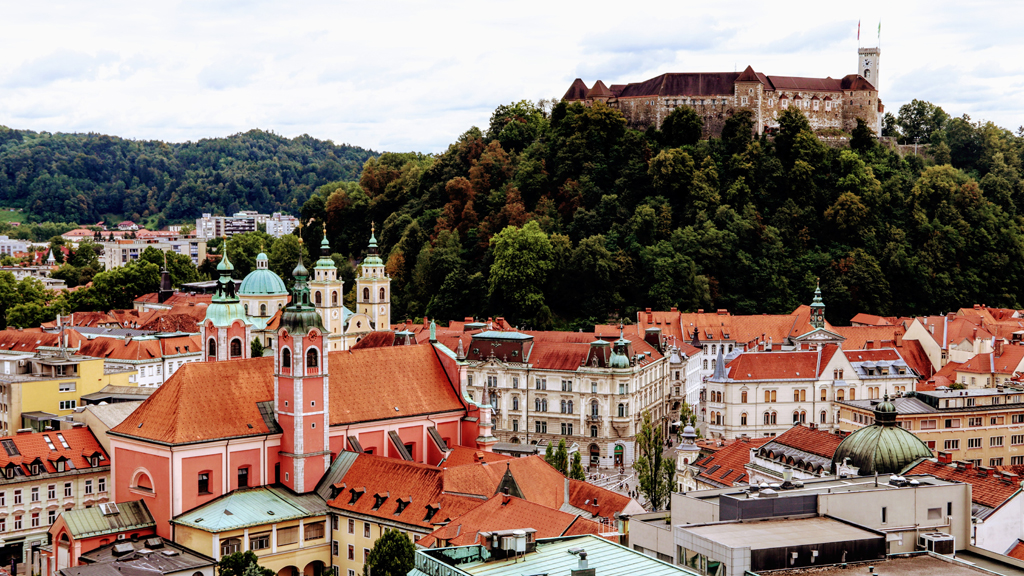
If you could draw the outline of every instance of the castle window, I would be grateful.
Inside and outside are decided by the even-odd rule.
[[[208,357],[212,358],[216,358],[216,342],[214,338],[210,338],[208,341],[208,349],[207,353]]]
[[[318,354],[316,349],[314,348],[307,351],[306,358],[306,364],[307,368],[316,368],[318,365]]]
[[[363,291],[363,299],[364,301],[368,301],[370,297],[370,293],[369,288],[364,288]]]

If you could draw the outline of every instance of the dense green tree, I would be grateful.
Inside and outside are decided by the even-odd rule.
[[[663,458],[664,443],[660,426],[654,425],[649,411],[643,411],[640,430],[636,437],[636,447],[637,457],[633,467],[636,472],[638,481],[637,489],[648,501],[651,510],[661,510],[669,504],[668,500],[674,484],[675,463],[670,459]]]
[[[237,552],[222,556],[217,565],[219,576],[274,576],[274,572],[259,565],[257,555],[251,551]]]
[[[414,568],[415,547],[410,537],[400,530],[388,528],[375,542],[367,557],[363,570],[364,576],[405,576]]]

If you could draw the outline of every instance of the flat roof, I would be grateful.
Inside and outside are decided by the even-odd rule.
[[[790,546],[882,538],[883,535],[826,517],[812,517],[814,518],[770,520],[750,522],[726,522],[702,525],[680,525],[676,527],[683,531],[691,533],[731,548],[743,548],[748,547],[752,550],[783,548]]]
[[[875,490],[902,490],[930,486],[950,485],[959,483],[946,480],[929,475],[906,475],[905,478],[919,481],[919,486],[893,486],[888,483],[891,475],[880,475],[876,478],[872,476],[845,478],[830,477],[819,479],[811,479],[803,480],[804,486],[800,488],[786,489],[776,489],[779,498],[812,494],[852,492]],[[745,487],[731,487],[693,491],[683,494],[688,497],[716,503],[720,496],[725,495],[743,499],[750,497],[749,488]]]
[[[944,576],[977,576],[981,574],[991,575],[992,571],[1009,576],[1024,574],[1024,570],[1008,565],[989,561],[991,565],[978,564],[983,570],[961,562],[950,562],[925,554],[920,554],[915,556],[890,558],[884,561],[878,560],[852,565],[845,569],[838,565],[800,569],[772,571],[772,576],[800,576],[810,574],[817,576],[847,576],[866,573],[867,566],[874,566],[874,572],[880,576],[932,576],[940,574]],[[961,551],[956,553],[958,559],[973,562],[977,556],[967,554]]]

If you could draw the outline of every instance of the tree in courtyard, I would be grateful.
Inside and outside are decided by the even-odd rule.
[[[405,576],[414,568],[414,560],[415,548],[410,538],[398,530],[389,528],[375,543],[367,558],[363,571],[364,576]]]
[[[569,478],[579,480],[585,480],[585,472],[582,463],[581,455],[579,451],[575,451],[572,456],[572,463]]]
[[[638,490],[647,498],[653,510],[663,509],[663,505],[667,505],[673,483],[672,478],[675,471],[675,466],[673,460],[663,458],[664,445],[661,429],[653,425],[650,411],[645,411],[642,417],[641,428],[636,437],[636,448],[638,455],[633,467],[637,474],[638,482]]]
[[[222,557],[218,564],[218,568],[219,576],[274,576],[274,571],[263,567],[258,564],[258,557],[253,551],[246,551],[244,552],[236,552]]]

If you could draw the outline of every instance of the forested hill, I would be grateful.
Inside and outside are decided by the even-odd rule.
[[[229,213],[249,208],[263,212],[284,211],[295,213],[317,187],[331,181],[358,179],[363,163],[377,153],[353,146],[338,145],[304,135],[291,139],[257,129],[231,136],[176,144],[147,140],[130,140],[99,134],[40,133],[0,127],[0,206],[24,207],[30,221],[93,223],[110,216],[140,221],[152,216],[172,220],[192,219],[204,212]]]
[[[356,257],[364,251],[370,222],[375,221],[392,287],[394,319],[428,314],[443,321],[468,315],[505,315],[520,326],[584,328],[618,313],[629,319],[637,309],[679,307],[685,310],[726,308],[735,313],[780,313],[810,302],[819,276],[830,321],[845,325],[856,312],[897,315],[945,312],[976,303],[1020,308],[1024,303],[1024,188],[1021,178],[1024,138],[991,124],[936,115],[900,115],[908,133],[929,121],[930,157],[902,155],[875,140],[865,126],[854,132],[848,146],[827,147],[811,131],[804,116],[794,108],[782,113],[780,131],[772,138],[751,137],[752,119],[740,113],[727,121],[722,138],[701,141],[700,119],[682,106],[671,114],[660,132],[628,130],[620,113],[607,107],[558,104],[548,114],[527,102],[497,108],[486,130],[470,129],[441,155],[385,154],[366,163],[359,183],[325,185],[303,205],[303,217],[326,218],[332,249]],[[307,246],[320,242],[320,227],[305,230]]]

